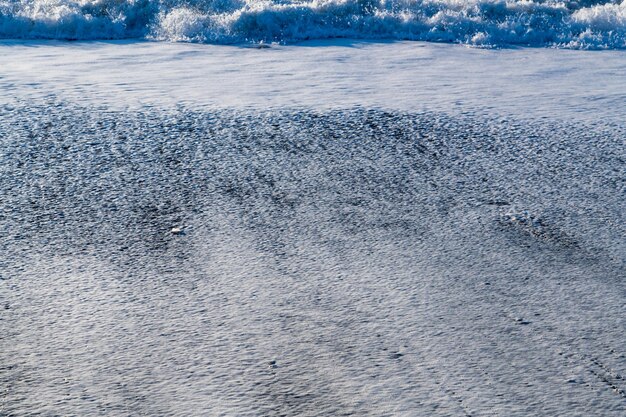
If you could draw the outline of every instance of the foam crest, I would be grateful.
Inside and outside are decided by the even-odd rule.
[[[283,0],[133,0],[129,1],[107,0],[0,0],[0,38],[96,39],[143,38],[158,40],[209,43],[275,42],[287,43],[305,40],[344,37],[363,39],[395,39],[461,43],[485,46],[520,45],[602,49],[618,49],[626,47],[626,1],[584,0],[563,2],[552,0],[523,1],[481,0],[460,1],[456,0],[319,0],[305,1]]]

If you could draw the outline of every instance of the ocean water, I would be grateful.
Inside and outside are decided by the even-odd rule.
[[[626,416],[626,133],[626,1],[304,1],[190,0],[0,1],[0,416],[507,416]]]
[[[0,41],[0,103],[61,101],[102,105],[110,109],[133,111],[148,107],[168,109],[182,107],[198,110],[229,109],[272,109],[293,108],[325,110],[357,107],[410,112],[422,111],[439,112],[457,116],[512,117],[530,124],[537,120],[572,121],[624,125],[623,107],[626,100],[626,75],[623,51],[591,51],[544,48],[513,48],[495,49],[469,48],[461,45],[408,41],[386,41],[370,42],[351,39],[304,42],[292,45],[273,45],[267,49],[242,45],[221,45],[136,41],[77,42],[8,40]]]
[[[472,0],[468,1],[446,0],[318,0],[311,1],[291,0],[150,0],[1,0],[0,5],[0,38],[80,40],[142,38],[158,40],[210,43],[286,43],[312,39],[339,38],[418,40],[461,43],[489,47],[508,45],[547,46],[590,49],[618,49],[626,47],[626,1],[612,0],[540,0],[534,1]]]
[[[0,231],[0,387],[0,414],[8,416],[36,415],[411,416],[555,416],[623,416],[626,405],[624,238],[624,129],[611,125],[545,121],[526,124],[510,119],[357,109],[332,110],[208,111],[151,109],[129,112],[57,101],[0,107]]]

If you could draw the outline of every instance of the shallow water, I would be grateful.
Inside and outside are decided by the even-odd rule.
[[[179,107],[203,111],[228,108],[243,110],[295,108],[325,110],[359,107],[416,112],[432,111],[463,117],[478,115],[489,117],[515,118],[519,123],[533,123],[538,119],[551,123],[576,122],[625,125],[623,110],[626,100],[626,78],[624,53],[620,51],[578,51],[536,48],[490,50],[421,42],[365,42],[352,39],[327,41],[314,41],[288,46],[275,45],[261,49],[240,46],[196,45],[176,43],[118,41],[112,42],[0,41],[0,104],[53,102],[58,100],[133,112],[149,107],[170,109]]]
[[[0,109],[0,254],[0,415],[508,415],[623,416],[626,409],[624,237],[624,127],[602,122],[525,121],[477,116],[453,117],[437,112],[409,113],[354,109],[328,111],[142,110],[131,112],[54,102],[5,105]]]

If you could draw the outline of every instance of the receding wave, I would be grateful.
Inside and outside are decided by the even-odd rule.
[[[452,42],[483,46],[523,45],[599,49],[626,49],[626,0],[564,0],[506,1],[492,0],[276,0],[0,0],[0,38],[45,39],[62,39],[66,40],[144,38],[158,40],[209,43],[295,42],[305,40],[345,37],[363,39],[389,39]]]

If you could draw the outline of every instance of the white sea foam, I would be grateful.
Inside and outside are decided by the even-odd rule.
[[[626,47],[626,1],[586,0],[559,1],[443,0],[318,0],[306,1],[284,0],[263,1],[249,0],[134,0],[121,2],[116,0],[0,0],[0,38],[91,39],[149,38],[159,40],[210,43],[273,42],[292,42],[310,39],[345,37],[365,39],[398,39],[464,43],[483,46],[524,45],[603,49],[618,49]]]

